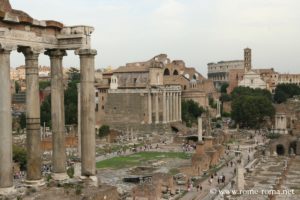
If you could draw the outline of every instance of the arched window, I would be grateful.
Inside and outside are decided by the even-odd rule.
[[[173,75],[179,75],[179,74],[177,70],[174,70]]]
[[[170,74],[170,72],[168,68],[166,68],[164,72],[164,76],[169,76]]]

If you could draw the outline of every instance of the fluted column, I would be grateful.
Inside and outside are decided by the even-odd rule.
[[[96,50],[88,49],[81,49],[75,52],[75,53],[80,56],[80,76],[81,110],[81,150],[82,172],[82,176],[94,176],[96,173],[96,164],[95,153],[96,149],[95,134],[95,94],[94,83],[95,79],[94,74],[95,69],[94,68],[95,62],[94,64],[94,59],[97,52]]]
[[[179,93],[179,121],[182,121],[182,95],[183,94]]]
[[[25,55],[26,69],[26,118],[27,140],[27,181],[30,182],[40,181],[42,179],[41,170],[41,146],[40,123],[40,105],[39,88],[38,65],[38,59],[39,55],[42,51],[42,49],[34,49],[27,47],[29,48],[22,48],[18,49]]]
[[[0,190],[5,188],[9,188],[13,186],[13,177],[12,146],[12,125],[11,104],[11,93],[10,70],[10,55],[11,51],[9,50],[0,49]]]
[[[152,100],[151,93],[151,89],[149,89],[148,96],[148,116],[149,120],[148,118],[148,124],[152,124]]]
[[[52,162],[53,166],[52,170],[53,174],[53,178],[59,180],[68,178],[66,172],[66,161],[65,138],[65,124],[64,101],[64,95],[63,72],[63,68],[62,64],[63,56],[67,56],[66,51],[62,50],[48,50],[45,54],[50,57],[51,69],[51,112],[52,134],[52,147],[53,151]]]
[[[158,124],[159,122],[159,93],[156,93],[155,96],[155,123]]]
[[[163,94],[163,123],[165,124],[167,120],[166,119],[166,92],[164,89]]]
[[[173,97],[173,92],[170,92],[170,108],[169,106],[170,116],[169,121],[172,122],[173,122],[173,112],[174,114],[173,109],[173,102],[174,104]]]

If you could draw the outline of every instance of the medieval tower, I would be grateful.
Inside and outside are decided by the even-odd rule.
[[[244,65],[245,71],[247,71],[251,70],[252,66],[252,61],[250,60],[252,60],[251,56],[252,58],[251,54],[251,50],[250,48],[246,48],[245,50],[244,48]]]

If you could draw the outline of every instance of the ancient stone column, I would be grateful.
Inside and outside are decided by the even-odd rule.
[[[81,49],[75,52],[80,56],[80,71],[81,75],[80,86],[81,92],[80,90],[81,96],[81,151],[82,171],[82,176],[90,177],[91,176],[95,176],[96,172],[95,153],[96,149],[95,136],[95,93],[94,84],[95,80],[94,73],[94,58],[97,53],[97,50],[87,49]]]
[[[178,102],[179,104],[179,98],[178,100],[179,96],[177,92],[175,94],[175,105],[174,103],[175,111],[175,119],[173,120],[178,121],[179,121],[179,107]]]
[[[27,47],[23,48],[18,49],[25,55],[26,69],[26,116],[27,146],[27,180],[26,180],[28,184],[39,184],[42,178],[41,171],[41,145],[40,122],[40,105],[39,88],[38,65],[38,59],[39,55],[42,51],[42,49],[35,49]]]
[[[66,171],[66,161],[65,138],[65,124],[64,101],[64,92],[63,73],[63,69],[62,62],[63,56],[66,56],[66,51],[62,50],[48,50],[45,54],[50,57],[51,67],[51,112],[52,134],[52,148],[53,152],[52,161],[53,166],[52,170],[53,174],[53,178],[56,180],[63,180],[68,178]]]
[[[174,91],[173,95],[173,99],[172,103],[173,101],[172,106],[173,113],[172,120],[173,122],[176,121],[176,106],[177,108],[176,101],[176,94]]]
[[[11,103],[11,93],[10,70],[10,55],[11,51],[9,50],[0,49],[0,194],[4,193],[6,189],[13,187],[13,178],[12,149],[12,126]]]
[[[220,100],[217,100],[217,116],[215,117],[221,117],[221,104]]]
[[[243,158],[241,155],[240,160],[241,162],[237,164],[236,169],[236,174],[237,172],[236,179],[236,189],[239,190],[244,190],[245,181],[244,176]]]
[[[169,123],[170,121],[170,99],[169,92],[167,92],[166,95],[166,123]]]
[[[167,120],[166,119],[166,113],[167,115],[166,110],[166,92],[164,89],[163,94],[163,123],[165,124]]]
[[[198,141],[201,142],[203,141],[203,133],[202,118],[200,117],[198,117]]]
[[[159,122],[159,93],[156,93],[155,96],[155,123],[158,124]]]
[[[148,124],[152,124],[152,102],[151,89],[149,89],[148,96],[148,116],[149,120],[148,118]]]
[[[181,93],[179,93],[179,121],[182,121],[182,101],[181,97],[182,97]]]
[[[77,130],[78,137],[77,135],[78,139],[78,157],[81,158],[81,98],[80,87],[80,83],[77,83],[78,100],[78,106],[77,110],[78,114],[78,126],[77,124],[78,128],[77,126],[78,132]]]
[[[172,122],[173,122],[173,112],[174,114],[173,107],[173,101],[174,103],[173,98],[173,92],[170,92],[170,99],[169,97],[170,101],[170,105],[169,109],[170,115],[169,121]]]

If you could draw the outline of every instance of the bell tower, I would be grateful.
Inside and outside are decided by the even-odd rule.
[[[251,50],[250,48],[246,48],[245,50],[244,48],[244,65],[245,71],[247,71],[251,70],[252,66],[252,55]]]

